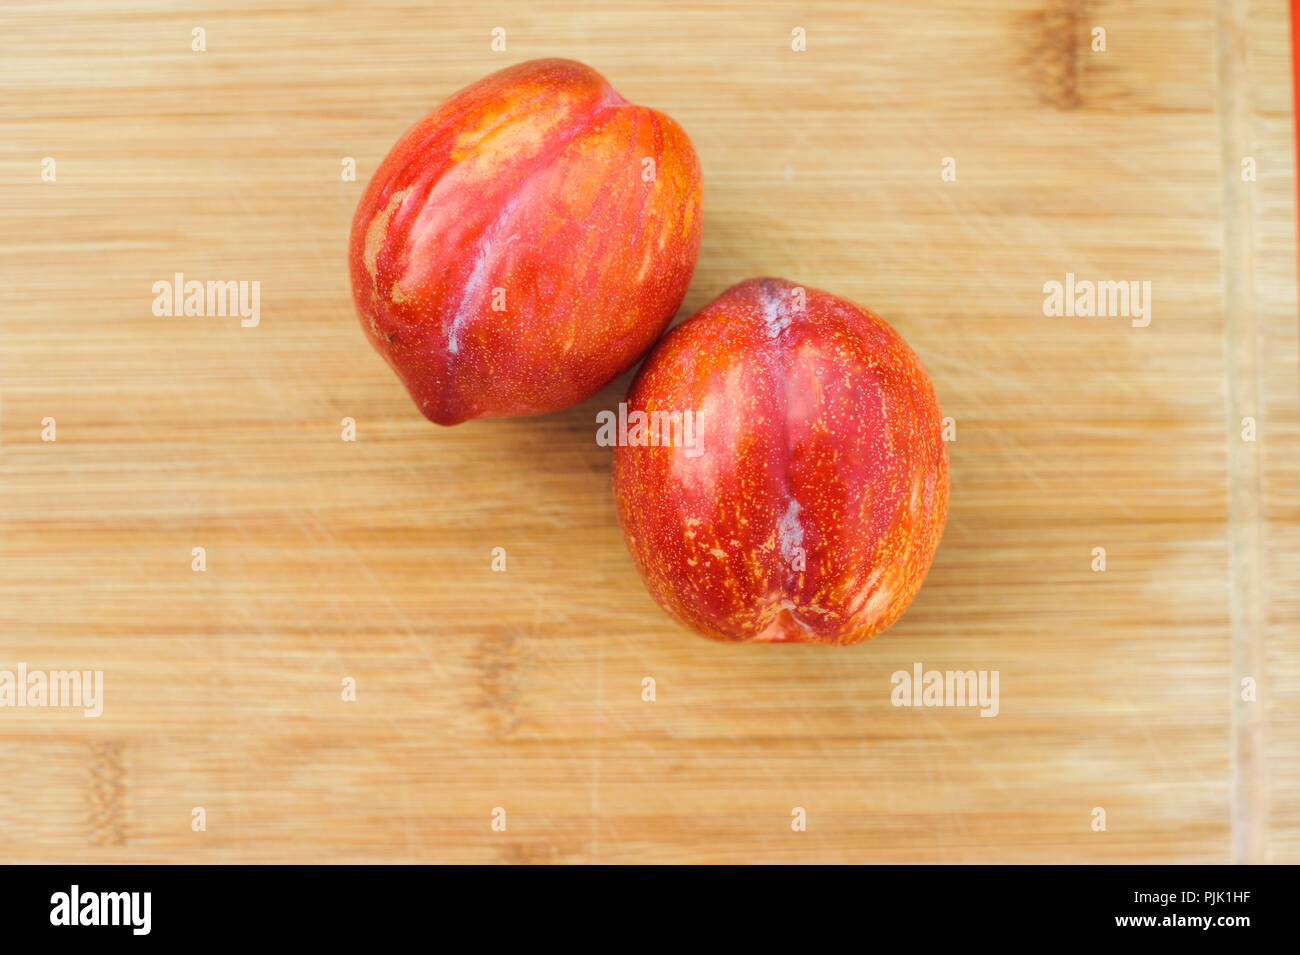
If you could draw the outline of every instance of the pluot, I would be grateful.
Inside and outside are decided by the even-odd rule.
[[[701,239],[701,174],[691,141],[674,120],[654,110],[628,103],[595,70],[571,60],[547,59],[527,62],[496,72],[453,95],[404,134],[377,169],[355,211],[349,253],[354,300],[365,332],[428,418],[445,426],[478,417],[533,415],[561,409],[589,397],[636,362],[657,339],[681,303],[693,271]]]
[[[841,645],[862,642],[894,623],[916,595],[937,548],[946,518],[949,491],[948,458],[935,390],[915,354],[895,331],[875,314],[844,299],[777,279],[752,279],[733,287],[669,333],[652,352],[630,387],[625,414],[636,425],[614,450],[613,483],[619,517],[630,552],[652,596],[678,621],[711,638],[730,641],[796,642]],[[694,435],[687,435],[676,416],[690,412]]]

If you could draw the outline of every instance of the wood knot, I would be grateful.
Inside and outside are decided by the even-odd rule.
[[[120,846],[125,844],[124,800],[125,782],[125,772],[122,754],[123,750],[122,744],[117,742],[104,742],[91,744],[89,765],[90,773],[89,800],[90,839],[91,845],[106,846]]]
[[[1035,74],[1037,92],[1041,101],[1057,110],[1072,110],[1081,107],[1080,79],[1081,67],[1080,57],[1081,31],[1084,26],[1085,5],[1083,0],[1050,0],[1044,8],[1026,16],[1023,27],[1028,35],[1030,65]]]
[[[499,737],[508,737],[514,732],[518,724],[517,700],[518,690],[518,640],[512,633],[502,633],[487,637],[478,645],[475,661],[479,674],[480,699],[478,705],[487,714],[490,730]]]

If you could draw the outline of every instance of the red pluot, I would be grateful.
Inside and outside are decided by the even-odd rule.
[[[526,62],[490,75],[455,94],[405,134],[377,169],[356,210],[350,241],[350,277],[362,327],[429,419],[449,426],[476,417],[532,415],[562,409],[589,397],[636,362],[660,335],[680,305],[694,268],[701,238],[701,177],[697,158],[687,135],[670,117],[625,101],[597,72],[575,61],[550,59]]]
[[[652,596],[677,620],[709,637],[733,641],[800,642],[842,645],[862,642],[894,623],[917,593],[936,551],[945,521],[949,492],[948,457],[935,390],[915,354],[892,328],[868,310],[830,294],[765,277],[736,285],[665,336],[642,367],[627,396],[628,437],[614,451],[613,482],[619,517],[629,549]]]

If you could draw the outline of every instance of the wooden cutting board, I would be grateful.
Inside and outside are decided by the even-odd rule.
[[[312,0],[186,8],[140,3],[10,3],[0,14],[0,249],[0,670],[102,670],[102,716],[65,708],[0,708],[0,861],[331,862],[1300,861],[1300,446],[1291,65],[1285,4],[1034,0],[802,4],[761,11],[745,3],[325,4]],[[766,273],[836,292],[886,316],[922,356],[954,427],[950,522],[925,588],[897,627],[857,649],[717,645],[678,629],[648,597],[623,547],[594,416],[622,399],[629,375],[577,408],[542,418],[431,426],[359,332],[344,259],[351,214],[370,173],[401,132],[450,92],[498,68],[542,55],[575,57],[602,71],[627,98],[670,112],[692,136],[706,175],[704,243],[683,318],[739,280]],[[192,279],[260,282],[260,319],[156,317],[152,287],[179,272]],[[923,669],[998,671],[999,711],[892,705],[892,673]],[[1074,280],[1150,282],[1150,321],[1044,315],[1044,284]]]

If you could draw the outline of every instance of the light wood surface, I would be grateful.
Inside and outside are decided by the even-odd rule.
[[[727,862],[771,861],[1300,862],[1300,450],[1292,104],[1286,4],[1032,0],[779,4],[325,4],[32,3],[0,9],[0,669],[102,669],[105,710],[97,720],[66,709],[0,708],[0,861]],[[621,400],[628,375],[582,406],[540,419],[429,425],[363,338],[352,309],[344,256],[351,214],[366,179],[399,134],[444,96],[497,68],[542,55],[578,58],[604,73],[625,97],[669,112],[693,137],[705,174],[704,244],[683,317],[746,276],[774,274],[856,300],[888,318],[920,354],[955,425],[949,526],[924,590],[896,628],[857,649],[717,645],[679,630],[646,595],[622,543],[594,415]],[[1000,672],[1000,714],[892,706],[890,676],[914,665]],[[1152,322],[1043,316],[1043,285],[1066,276],[1151,282]],[[174,275],[261,282],[261,320],[154,317],[151,287]],[[1258,681],[1258,701],[1240,701],[1243,676]],[[506,548],[507,571],[492,572],[491,548]],[[341,441],[342,418],[356,419],[358,441]],[[1244,416],[1257,419],[1258,441],[1241,440]],[[205,28],[207,52],[191,51],[192,28]],[[1091,50],[1092,28],[1106,29],[1106,52]]]

